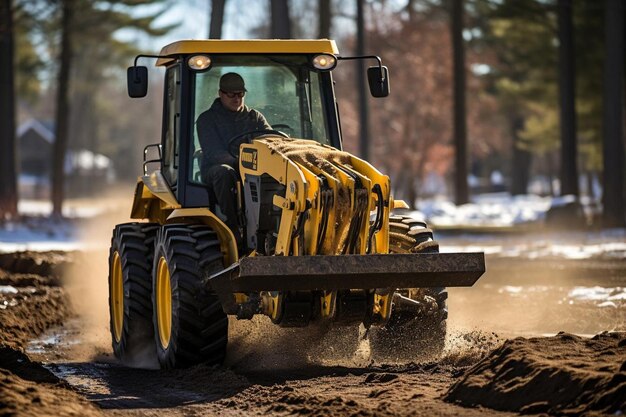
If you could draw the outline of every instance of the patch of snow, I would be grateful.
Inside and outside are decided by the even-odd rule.
[[[523,290],[524,292],[524,287],[518,286],[504,286],[497,292],[502,293],[518,294],[522,293]]]
[[[501,287],[497,290],[499,294],[508,294],[508,296],[525,298],[532,297],[534,293],[544,293],[551,290],[552,287],[548,286],[537,285],[533,286],[518,286],[506,285]]]
[[[617,306],[614,302],[610,301],[608,301],[598,304],[598,307],[603,308],[608,307],[613,308],[617,308]]]
[[[18,292],[18,291],[15,287],[8,285],[0,285],[0,294],[17,294]]]
[[[472,252],[483,252],[486,254],[499,254],[503,253],[504,249],[501,245],[463,245],[447,244],[440,246],[440,253],[449,253]],[[441,242],[445,242],[447,239],[439,239],[436,235],[435,238]]]
[[[35,251],[64,250],[70,251],[79,249],[81,245],[78,240],[76,232],[71,224],[62,222],[56,222],[46,219],[31,224],[17,223],[7,223],[0,230],[0,252]]]
[[[489,255],[497,255],[501,257],[521,257],[529,259],[558,258],[577,260],[599,257],[618,259],[626,259],[626,241],[624,236],[607,236],[597,232],[591,232],[586,234],[576,233],[558,233],[532,236],[526,235],[509,238],[492,234],[482,235],[469,244],[468,235],[438,235],[435,228],[435,238],[440,244],[440,251],[449,253],[462,252],[483,252]]]
[[[101,205],[91,204],[75,204],[65,203],[63,206],[63,216],[70,218],[86,218],[95,216],[103,212],[107,208]],[[20,200],[18,203],[18,210],[21,215],[32,216],[49,216],[52,212],[52,204],[50,201],[32,200]]]
[[[511,226],[543,220],[554,199],[549,197],[541,197],[533,195],[513,196],[507,193],[495,193],[474,196],[472,203],[457,206],[446,200],[441,199],[419,200],[417,204],[418,212],[414,214],[426,217],[433,226]]]
[[[609,288],[596,286],[594,287],[575,287],[567,294],[570,299],[581,301],[603,301],[609,302],[622,301],[626,301],[626,288],[619,287]]]
[[[552,198],[533,195],[513,196],[507,193],[493,193],[473,196],[472,203],[458,206],[444,199],[419,200],[417,205],[419,210],[407,213],[413,217],[425,220],[435,231],[435,238],[441,242],[441,252],[469,252],[482,251],[488,254],[497,254],[504,257],[522,257],[533,259],[552,257],[571,259],[587,259],[600,256],[618,259],[626,259],[626,229],[610,229],[598,231],[549,231],[542,228],[543,222],[550,207],[566,204],[572,201],[573,196],[567,196]],[[521,225],[533,227],[533,232],[528,234],[466,233],[456,233],[449,235],[437,230],[451,227],[470,230],[474,228],[488,227],[499,228],[514,228]],[[589,202],[583,199],[582,203],[589,206]]]
[[[569,259],[587,259],[604,254],[609,254],[615,257],[622,258],[626,257],[626,242],[608,242],[610,243],[605,243],[582,245],[554,245],[551,249],[551,255],[557,256]]]

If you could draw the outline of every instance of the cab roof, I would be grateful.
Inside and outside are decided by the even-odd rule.
[[[164,58],[159,58],[156,64],[158,66],[166,64],[172,60],[164,57],[166,56],[201,53],[211,54],[212,53],[222,53],[243,54],[247,53],[254,54],[311,53],[324,53],[336,55],[339,53],[338,49],[334,40],[323,39],[289,40],[213,40],[182,40],[167,45],[162,48],[160,55]]]

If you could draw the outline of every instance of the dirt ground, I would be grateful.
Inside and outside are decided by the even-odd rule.
[[[99,410],[71,388],[69,384],[59,378],[38,363],[32,361],[24,351],[29,341],[51,328],[60,328],[73,313],[72,306],[66,291],[62,286],[62,271],[71,261],[71,255],[59,252],[39,253],[0,254],[0,416],[23,415],[29,416],[54,415],[81,415],[85,416],[100,415]]]
[[[112,357],[108,324],[106,273],[106,254],[97,251],[85,254],[55,252],[0,254],[0,415],[115,415],[246,416],[250,415],[363,416],[431,415],[436,416],[502,416],[519,414],[584,415],[620,415],[626,412],[626,260],[620,259],[563,260],[557,259],[527,260],[490,255],[487,260],[488,273],[472,288],[450,289],[449,334],[444,355],[437,359],[417,357],[409,363],[372,363],[367,340],[362,340],[357,351],[325,356],[310,348],[315,342],[300,329],[278,329],[262,318],[229,323],[229,355],[224,367],[212,368],[202,365],[183,370],[167,371],[125,368]]]

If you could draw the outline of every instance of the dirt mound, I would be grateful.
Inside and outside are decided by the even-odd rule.
[[[445,400],[468,406],[482,406],[504,411],[515,411],[523,413],[547,413],[565,415],[576,415],[602,413],[621,414],[626,412],[626,333],[603,333],[589,339],[565,333],[560,333],[554,337],[542,338],[518,338],[508,341],[466,372],[459,381],[452,386],[445,396]]]
[[[47,287],[34,287],[30,286],[24,287],[4,286],[11,289],[10,293],[0,293],[0,312],[2,319],[0,323],[0,344],[16,347],[22,346],[30,339],[52,326],[62,324],[64,319],[70,315],[71,309],[69,305],[69,301],[61,288]]]
[[[23,252],[14,254],[0,254],[0,309],[2,320],[0,320],[0,344],[6,345],[16,348],[22,347],[28,340],[34,337],[53,325],[60,325],[71,313],[71,307],[68,299],[60,285],[60,280],[57,274],[67,265],[70,259],[68,255],[54,252],[48,253]]]
[[[0,346],[0,367],[7,371],[9,371],[20,378],[36,382],[42,382],[55,383],[59,382],[59,379],[40,365],[31,361],[23,352],[6,346]]]
[[[62,274],[64,269],[71,264],[74,256],[72,253],[59,251],[39,252],[26,251],[15,253],[0,253],[0,268],[13,273],[34,274],[46,277],[59,278]]]
[[[67,415],[98,416],[102,414],[85,400],[69,389],[67,385],[38,363],[33,362],[21,351],[5,346],[0,346],[0,415],[16,415],[29,416],[52,415]]]

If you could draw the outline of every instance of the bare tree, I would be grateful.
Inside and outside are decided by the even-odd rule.
[[[319,8],[319,24],[318,37],[322,39],[326,39],[330,38],[331,19],[332,15],[331,8],[331,0],[318,0]]]
[[[270,0],[271,14],[271,37],[274,39],[289,39],[292,37],[291,30],[291,26],[288,0]]]
[[[11,0],[2,0],[0,4],[0,63],[0,112],[0,221],[17,216],[17,203],[18,199],[17,180],[17,150],[15,132],[15,94],[14,71],[14,40],[13,9]]]
[[[211,6],[211,11],[209,33],[209,39],[222,39],[222,32],[224,15],[225,7],[226,0],[210,0]]]
[[[457,205],[464,204],[469,202],[469,192],[467,180],[468,168],[466,112],[465,93],[465,54],[463,38],[463,24],[464,4],[463,0],[452,0],[451,5],[451,25],[453,52],[453,75],[454,83],[453,87],[454,95],[453,105],[454,113],[453,117],[455,154],[455,172],[454,176],[455,190],[455,202]]]
[[[622,227],[626,226],[624,195],[624,133],[623,126],[624,120],[622,95],[624,86],[624,22],[625,18],[623,2],[616,0],[606,0],[605,28],[606,54],[604,73],[604,138],[603,157],[604,161],[603,182],[603,226],[608,227]]]
[[[56,216],[62,216],[62,207],[64,199],[64,165],[68,142],[68,135],[69,115],[70,111],[69,104],[69,89],[70,85],[69,80],[71,67],[72,49],[72,31],[74,10],[72,0],[61,0],[61,44],[56,99],[55,132],[55,140],[53,149],[52,172],[52,214]]]
[[[560,178],[561,182],[561,194],[579,196],[577,161],[577,144],[575,98],[575,58],[573,37],[572,8],[572,0],[558,0],[557,10],[558,16],[559,56],[559,80],[560,114],[561,160]]]

